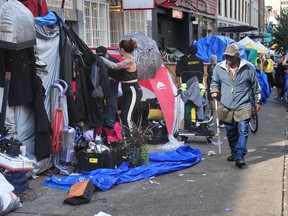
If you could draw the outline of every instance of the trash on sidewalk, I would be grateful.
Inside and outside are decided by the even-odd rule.
[[[160,183],[153,181],[150,180],[149,182],[152,184],[156,184],[161,185]]]
[[[212,156],[216,155],[216,152],[212,150],[210,151],[208,151],[207,155],[210,156]]]
[[[97,214],[94,214],[94,216],[112,216],[112,215],[105,213],[101,211]]]
[[[225,208],[224,210],[225,212],[229,212],[233,210],[230,208]]]

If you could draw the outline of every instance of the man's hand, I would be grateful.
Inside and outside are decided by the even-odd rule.
[[[255,104],[255,108],[257,112],[260,110],[261,106],[261,104],[259,102]]]

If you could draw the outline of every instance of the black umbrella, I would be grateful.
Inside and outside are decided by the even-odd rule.
[[[163,63],[163,60],[160,52],[158,49],[157,43],[152,39],[145,34],[141,32],[132,32],[121,37],[121,40],[125,39],[126,40],[131,38],[132,39],[136,41],[137,41],[137,48],[133,51],[133,56],[137,63],[137,66],[138,80],[144,80],[148,79],[153,78],[160,67]]]
[[[30,47],[36,45],[36,36],[34,24],[34,17],[28,8],[27,8],[20,2],[16,0],[0,0],[0,48],[15,50],[19,50]]]

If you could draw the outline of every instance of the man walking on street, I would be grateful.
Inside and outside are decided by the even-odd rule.
[[[225,124],[226,132],[227,137],[231,151],[231,155],[226,159],[229,161],[235,161],[235,165],[240,168],[246,165],[244,157],[247,153],[247,149],[246,145],[248,140],[249,121],[251,117],[252,100],[254,100],[257,112],[260,108],[261,90],[257,79],[257,75],[254,66],[244,59],[240,59],[239,47],[235,44],[228,44],[224,53],[227,59],[219,63],[215,67],[210,90],[212,98],[216,98],[220,93],[221,95],[220,104],[217,110],[218,119]]]

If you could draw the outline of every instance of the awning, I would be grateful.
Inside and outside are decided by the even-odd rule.
[[[170,8],[175,10],[182,11],[188,13],[193,13],[194,11],[193,10],[189,10],[189,9],[177,6],[170,6]]]
[[[262,35],[248,35],[251,39],[260,38],[270,37],[271,36],[260,34]]]
[[[218,28],[218,32],[236,32],[234,33],[246,32],[255,30],[259,30],[257,29],[259,28],[250,26],[246,26],[240,25],[242,26],[238,26],[224,27],[220,27]]]

